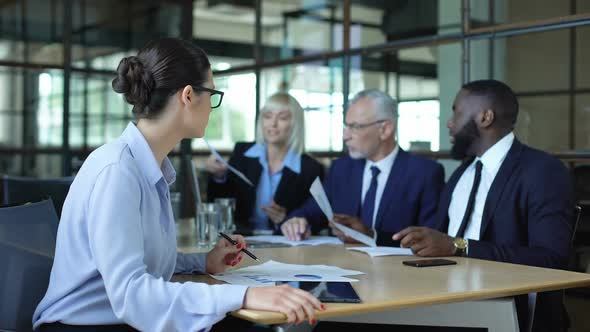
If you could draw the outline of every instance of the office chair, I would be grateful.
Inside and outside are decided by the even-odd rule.
[[[58,221],[51,199],[40,202],[11,207],[0,208],[0,331],[32,331],[32,318],[34,310],[46,292],[53,260]]]
[[[525,331],[532,331],[536,304],[537,293],[528,293],[528,325]],[[574,222],[571,236],[570,241],[570,246],[574,247],[573,244],[580,219],[581,218],[582,208],[577,205],[574,208]],[[569,265],[569,269],[573,269],[572,268],[574,264],[570,260]],[[569,320],[568,314],[569,313],[565,312],[566,320]],[[565,294],[562,290],[562,298]]]
[[[2,272],[0,272],[0,292],[2,296],[0,299],[0,331],[32,331],[32,319],[35,308],[41,300],[47,290],[51,269],[53,262],[53,258],[40,253],[2,242],[0,242],[0,261],[2,261]]]
[[[51,257],[54,255],[58,224],[58,219],[51,199],[43,201],[16,206],[0,208],[0,242],[9,243],[27,249],[42,253]]]
[[[55,178],[45,179],[26,177],[21,177],[4,175],[2,178],[3,205],[12,205],[23,204],[29,202],[35,202],[51,198],[58,216],[61,216],[61,211],[70,186],[74,177]]]

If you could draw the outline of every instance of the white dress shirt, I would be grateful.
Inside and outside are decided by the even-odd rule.
[[[71,186],[65,202],[58,230],[55,257],[48,288],[33,317],[34,329],[44,323],[57,322],[73,325],[94,325],[127,324],[141,331],[196,331],[208,329],[228,312],[241,308],[247,287],[235,285],[210,285],[192,282],[174,283],[169,281],[174,272],[205,270],[205,255],[176,253],[176,230],[170,202],[169,186],[175,179],[175,171],[167,157],[160,168],[146,140],[134,124],[130,123],[120,138],[95,150],[86,160]]]
[[[515,137],[512,132],[505,136],[485,152],[480,158],[476,158],[466,169],[460,178],[453,192],[451,201],[448,212],[449,220],[448,235],[455,237],[456,236],[464,216],[475,176],[475,165],[478,160],[482,162],[482,166],[481,180],[475,198],[475,202],[473,212],[467,224],[463,238],[468,239],[479,240],[483,212],[488,193],[493,182],[514,141]]]
[[[385,186],[400,147],[397,144],[392,152],[384,158],[376,162],[371,161],[367,159],[365,165],[363,176],[361,204],[363,204],[366,194],[369,189],[372,178],[371,166],[376,166],[380,171],[377,177],[377,185],[373,215],[372,220],[372,228],[374,229],[379,206],[385,187]]]

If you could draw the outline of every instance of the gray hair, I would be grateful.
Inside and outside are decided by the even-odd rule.
[[[377,120],[391,120],[395,128],[397,124],[397,120],[398,114],[397,110],[398,106],[397,101],[385,92],[375,89],[369,89],[358,92],[350,102],[352,104],[364,98],[368,98],[374,103],[375,107],[375,115]]]
[[[297,100],[288,93],[278,92],[268,98],[258,117],[256,129],[256,142],[260,144],[265,144],[264,137],[262,131],[262,114],[266,112],[281,110],[287,108],[292,114],[293,124],[288,142],[288,146],[296,152],[300,154],[303,153],[305,146],[305,130],[303,109]]]

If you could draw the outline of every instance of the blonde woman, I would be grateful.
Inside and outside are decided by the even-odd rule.
[[[303,153],[305,135],[303,110],[297,100],[287,93],[277,93],[268,98],[258,117],[256,142],[244,143],[237,143],[228,163],[242,172],[254,183],[254,188],[236,176],[212,156],[207,160],[207,169],[211,173],[208,189],[209,200],[219,197],[236,197],[236,211],[235,216],[238,232],[244,234],[277,233],[284,218],[292,211],[304,203],[309,196],[309,188],[316,177],[323,177],[323,166],[308,155]]]

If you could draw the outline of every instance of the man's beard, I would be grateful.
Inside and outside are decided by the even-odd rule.
[[[365,159],[366,157],[362,152],[356,151],[350,151],[349,149],[348,153],[350,158],[353,159]]]
[[[454,143],[451,149],[451,158],[458,160],[462,160],[469,156],[469,150],[472,146],[474,142],[480,135],[476,124],[473,119],[466,123],[463,127],[454,137]]]

